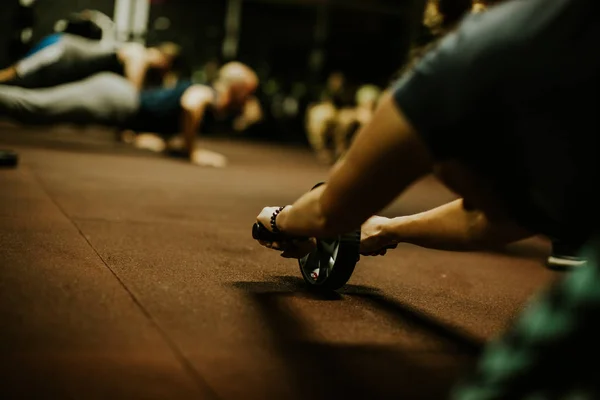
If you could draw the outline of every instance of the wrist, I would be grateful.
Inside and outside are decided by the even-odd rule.
[[[272,224],[272,229],[274,224],[276,228],[276,230],[280,233],[285,233],[287,229],[286,228],[286,220],[288,213],[291,208],[291,206],[287,205],[289,206],[284,206],[281,210],[272,217],[272,221],[274,221]]]
[[[393,244],[410,241],[407,232],[408,234],[409,229],[407,228],[411,221],[411,217],[407,216],[403,217],[390,218],[383,220],[379,228],[381,237]]]

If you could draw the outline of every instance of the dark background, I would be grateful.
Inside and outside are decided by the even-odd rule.
[[[329,73],[338,70],[344,73],[350,85],[373,83],[383,87],[389,85],[393,76],[405,60],[415,21],[419,20],[424,1],[420,0],[347,0],[343,1],[307,0],[243,0],[239,46],[237,59],[254,67],[260,75],[262,87],[259,93],[263,107],[268,114],[264,123],[253,128],[263,136],[275,135],[279,138],[297,139],[301,137],[303,108],[317,97]],[[165,40],[175,41],[184,47],[184,72],[189,75],[201,70],[208,61],[226,62],[222,56],[222,46],[225,35],[224,25],[228,2],[224,0],[155,0],[151,6],[146,44],[152,45]],[[71,13],[88,9],[98,10],[112,18],[114,14],[114,0],[37,0],[30,12],[19,6],[18,0],[6,0],[0,18],[0,36],[4,41],[0,55],[0,65],[6,66],[22,56],[28,47],[44,36],[53,32],[56,21],[66,17]],[[286,97],[293,97],[299,105],[298,114],[282,115],[271,110],[282,108],[281,104]],[[18,31],[29,23],[34,30],[30,43],[20,43]],[[311,54],[319,48],[323,51],[323,64],[317,69],[310,67]],[[327,35],[319,41],[315,31],[320,16],[324,19]],[[167,30],[156,30],[153,23],[162,16],[171,21]]]

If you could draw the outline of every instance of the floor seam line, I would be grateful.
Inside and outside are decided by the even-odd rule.
[[[29,171],[44,193],[63,215],[74,227],[103,264],[113,276],[145,317],[157,331],[188,375],[190,375],[200,389],[205,392],[208,392],[213,399],[220,399],[217,394],[183,354],[173,341],[160,325],[152,316],[150,312],[143,306],[141,302],[111,267],[86,236],[78,225],[66,212],[63,208],[49,192],[39,176],[28,167]]]

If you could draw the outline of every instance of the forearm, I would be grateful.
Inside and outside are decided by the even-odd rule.
[[[382,233],[395,243],[409,243],[423,247],[435,249],[455,251],[484,250],[497,248],[532,235],[508,220],[491,221],[479,210],[468,211],[463,208],[462,198],[431,210],[414,215],[399,217],[391,219],[381,227]]]
[[[186,90],[182,96],[180,105],[182,110],[181,117],[181,131],[185,147],[186,154],[193,162],[196,149],[196,137],[200,127],[206,108],[210,105],[214,95],[209,89],[201,86],[194,85]]]
[[[277,217],[276,223],[279,229],[287,235],[293,236],[310,237],[326,237],[335,235],[336,232],[331,232],[328,228],[320,204],[320,198],[326,185],[321,186],[301,196],[291,207],[286,207]]]
[[[130,45],[123,48],[118,52],[118,57],[123,65],[124,75],[138,90],[141,90],[144,85],[148,64],[144,49],[137,45]]]
[[[346,156],[335,165],[327,180],[328,184],[307,193],[296,202],[290,210],[284,210],[278,218],[282,231],[294,235],[321,237],[329,237],[359,228],[371,216],[386,206],[415,181],[429,172],[431,167],[431,157],[426,147],[398,109],[391,98],[383,99],[376,112],[376,117],[359,130]]]
[[[141,90],[143,88],[145,79],[146,71],[146,66],[144,62],[135,60],[137,61],[131,61],[126,64],[125,69],[125,75],[126,79],[130,81],[134,85],[137,90]]]
[[[197,130],[199,129],[200,117],[197,113],[189,112],[184,111],[182,118],[182,134],[184,142],[186,155],[191,159],[196,148],[196,140]]]

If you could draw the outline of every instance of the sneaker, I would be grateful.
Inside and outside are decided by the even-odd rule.
[[[588,263],[586,259],[578,256],[579,253],[582,246],[558,241],[552,241],[552,254],[548,257],[547,262],[548,267],[555,269],[570,269],[584,266]]]

